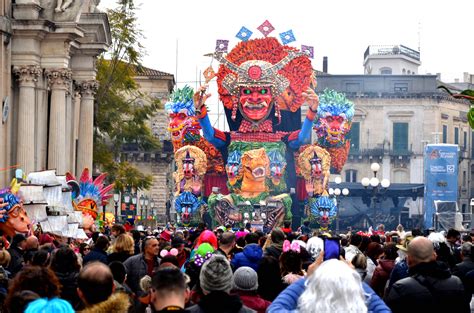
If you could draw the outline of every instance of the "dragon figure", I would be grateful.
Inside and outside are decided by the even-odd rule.
[[[318,136],[317,144],[327,150],[331,156],[331,169],[336,173],[340,173],[347,159],[350,148],[350,141],[345,138],[351,127],[353,117],[355,112],[353,103],[346,98],[344,94],[332,90],[326,89],[319,97],[320,104],[317,113],[317,118],[314,123],[314,128]]]
[[[85,168],[80,177],[79,181],[77,181],[74,175],[70,173],[66,173],[66,178],[67,184],[71,186],[73,191],[72,198],[74,208],[78,211],[82,211],[83,217],[83,228],[85,232],[89,234],[94,232],[94,223],[97,218],[99,206],[104,206],[113,195],[109,193],[114,187],[114,183],[104,187],[104,181],[108,174],[103,173],[93,180],[91,176],[88,168]]]
[[[31,227],[31,223],[26,211],[23,206],[23,203],[20,198],[18,193],[20,184],[19,186],[16,179],[13,179],[9,188],[0,190],[0,229],[3,233],[3,234],[12,238],[17,233],[28,233]]]
[[[204,151],[207,157],[207,173],[224,174],[224,164],[221,153],[213,146],[202,137],[200,133],[201,127],[195,115],[195,108],[193,98],[194,91],[190,86],[186,86],[181,89],[175,90],[170,97],[170,101],[165,104],[165,109],[168,111],[169,117],[168,131],[170,132],[173,146],[175,152],[182,147],[188,145],[192,145],[197,147]]]
[[[328,152],[324,149],[318,146],[311,145],[305,148],[305,150],[298,156],[298,164],[301,176],[305,179],[306,190],[310,197],[311,197],[323,194],[327,190],[330,174],[331,158]]]

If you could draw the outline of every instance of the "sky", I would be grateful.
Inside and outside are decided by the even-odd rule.
[[[300,48],[302,44],[314,47],[313,69],[322,70],[322,56],[328,56],[329,74],[363,74],[363,55],[368,45],[402,44],[416,50],[420,47],[422,65],[419,69],[419,74],[440,74],[443,81],[452,83],[456,77],[462,80],[462,72],[474,73],[474,50],[473,29],[474,0],[445,1],[441,0],[398,0],[394,1],[374,0],[295,0],[288,1],[248,0],[229,1],[225,0],[135,0],[139,7],[137,13],[139,26],[146,38],[142,41],[147,53],[143,61],[143,66],[174,74],[180,88],[186,83],[196,88],[201,80],[199,73],[210,65],[210,58],[203,55],[214,51],[216,39],[228,39],[230,49],[240,41],[235,36],[243,25],[254,32],[251,38],[264,37],[257,29],[266,19],[275,27],[274,36],[291,29],[297,40],[289,45]],[[116,6],[116,0],[102,0],[98,8],[104,10]],[[213,61],[213,66],[217,71],[217,62]]]
[[[289,1],[245,0],[234,1],[222,0],[202,0],[198,1],[182,0],[135,0],[139,7],[137,11],[139,26],[146,38],[142,43],[145,47],[147,54],[142,65],[177,75],[177,81],[193,83],[197,80],[196,76],[210,64],[210,59],[202,55],[214,51],[216,39],[228,39],[231,48],[240,41],[235,36],[241,27],[245,26],[254,32],[252,38],[263,37],[256,28],[267,19],[276,29],[271,35],[276,36],[281,32],[291,29],[297,40],[289,45],[299,48],[303,44],[315,47],[315,57],[312,61],[315,69],[322,70],[322,56],[328,56],[330,74],[363,74],[363,54],[368,45],[391,44],[402,44],[416,50],[420,47],[422,64],[418,73],[442,73],[442,80],[453,81],[455,77],[462,79],[462,72],[474,73],[474,53],[473,26],[474,1],[470,0],[443,1],[407,0],[388,1],[380,0],[293,0]],[[99,6],[103,10],[115,6],[116,0],[102,0]]]

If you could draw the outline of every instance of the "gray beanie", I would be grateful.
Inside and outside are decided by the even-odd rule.
[[[233,278],[233,290],[249,291],[253,291],[258,289],[258,276],[254,269],[250,267],[244,266],[238,268],[235,272]]]
[[[209,293],[213,291],[223,291],[229,293],[232,288],[232,270],[229,262],[224,256],[220,255],[213,255],[208,261],[203,264],[200,274],[200,285],[203,291]]]

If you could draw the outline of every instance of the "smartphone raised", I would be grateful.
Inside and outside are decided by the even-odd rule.
[[[340,253],[340,239],[338,238],[331,238],[325,237],[323,238],[324,244],[324,256],[323,260],[325,261],[331,259],[339,259]]]

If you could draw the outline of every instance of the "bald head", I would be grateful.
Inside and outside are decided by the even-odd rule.
[[[424,237],[416,237],[409,243],[407,252],[408,256],[408,264],[410,268],[420,263],[427,263],[436,260],[436,254],[434,250],[433,243],[428,239]]]
[[[102,263],[98,262],[93,262],[86,265],[81,271],[78,278],[78,289],[79,295],[83,301],[90,305],[105,301],[112,293],[114,289],[113,275],[109,267]]]
[[[29,236],[26,240],[26,249],[31,250],[38,249],[39,246],[39,242],[37,237],[35,236]]]

